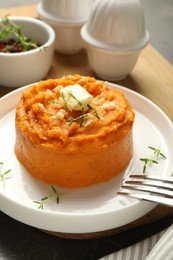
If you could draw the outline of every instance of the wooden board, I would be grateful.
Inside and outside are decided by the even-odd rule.
[[[131,89],[147,97],[159,106],[173,122],[173,66],[167,61],[149,44],[141,53],[137,63],[131,74],[124,80],[117,82],[116,83]],[[60,77],[65,75],[78,73],[84,75],[88,75],[98,77],[93,72],[89,66],[85,49],[76,54],[70,55],[65,55],[55,52],[51,69],[45,79]],[[62,237],[83,239],[86,238],[100,237],[119,233],[142,225],[148,223],[170,216],[173,216],[173,208],[158,205],[155,209],[154,209],[143,217],[124,226],[114,229],[102,232],[83,234],[67,234],[55,232],[49,232],[50,234]],[[0,12],[0,18],[8,14],[12,15],[27,16],[37,17],[36,5],[31,6],[27,6],[15,8],[1,9]],[[12,88],[11,88],[0,87],[0,97],[13,90]]]
[[[142,226],[142,225],[152,223],[152,222],[160,220],[167,217],[173,216],[173,208],[169,207],[166,207],[162,205],[158,205],[151,211],[144,216],[130,223],[114,229],[104,231],[89,233],[81,233],[83,234],[77,233],[67,233],[55,232],[43,230],[45,232],[51,235],[60,237],[64,238],[75,239],[87,239],[104,237],[112,235],[115,235],[126,231],[132,229]]]

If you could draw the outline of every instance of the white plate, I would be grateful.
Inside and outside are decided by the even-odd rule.
[[[49,202],[43,210],[39,209],[37,204],[33,202],[35,200],[40,201],[41,198],[47,195],[51,192],[51,187],[31,177],[17,161],[14,154],[15,130],[14,124],[15,122],[15,107],[20,97],[21,92],[24,88],[20,88],[3,97],[0,101],[0,161],[4,162],[3,172],[11,168],[11,172],[6,177],[4,190],[2,181],[0,181],[0,209],[8,215],[22,222],[35,227],[51,231],[70,233],[87,233],[108,230],[127,224],[139,218],[147,213],[154,208],[156,204],[140,201],[126,197],[116,195],[116,193],[121,185],[122,175],[106,183],[99,184],[89,188],[82,189],[78,189],[60,196],[60,202],[58,205],[54,200]],[[173,153],[173,128],[172,124],[168,118],[157,106],[147,99],[140,95],[130,90],[117,85],[111,84],[114,87],[124,91],[127,98],[135,111],[136,115],[134,127],[134,155],[130,164],[126,170],[125,175],[135,171],[142,172],[143,163],[139,159],[142,157],[149,157],[151,152],[148,146],[159,147],[168,159],[159,159],[159,164],[148,167],[147,172],[151,174],[171,175],[173,169],[173,165],[170,158]],[[61,192],[67,191],[61,188],[56,188]]]

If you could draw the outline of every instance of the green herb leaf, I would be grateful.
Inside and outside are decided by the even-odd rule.
[[[53,104],[58,104],[58,100],[56,99],[49,101]]]
[[[92,110],[96,115],[97,118],[100,119],[100,116],[98,114],[96,109],[94,109],[91,105],[87,104],[88,108]]]
[[[71,92],[70,95],[74,100],[76,100],[79,105],[82,106],[82,104]]]
[[[67,108],[67,103],[63,92],[62,91],[61,95],[63,99],[64,103],[64,109],[66,112]]]
[[[52,184],[51,187],[53,191],[53,192],[57,194],[57,190],[56,189]]]
[[[22,28],[19,26],[18,26],[7,17],[9,16],[5,16],[0,24],[0,36],[1,42],[7,43],[10,38],[13,38],[15,41],[13,45],[11,46],[7,45],[6,48],[6,50],[13,53],[15,49],[17,53],[17,47],[21,47],[22,48],[21,51],[26,51],[37,48],[39,47],[37,41],[34,39],[29,39],[23,34],[21,30]]]
[[[149,146],[148,148],[152,149],[154,152],[154,153],[157,157],[162,156],[160,157],[166,158],[166,156],[162,153],[160,149]]]
[[[47,51],[48,50],[48,46],[42,46],[44,47],[40,47],[40,51]]]
[[[0,162],[0,180],[2,181],[4,190],[5,190],[5,176],[12,170],[10,169],[4,172],[2,172],[2,170],[4,163],[2,162]]]
[[[56,199],[56,203],[59,204],[59,196],[57,196]]]
[[[143,171],[143,173],[145,173],[148,166],[149,165],[153,164],[157,164],[159,163],[158,161],[159,157],[161,157],[165,159],[166,157],[160,150],[160,149],[152,147],[153,146],[148,146],[148,148],[154,151],[153,154],[154,155],[149,158],[140,158],[140,160],[144,162]]]
[[[49,200],[47,199],[50,197],[47,196],[42,198],[41,197],[41,201]]]
[[[82,115],[80,122],[80,126],[81,128],[84,122],[85,117],[83,116]]]
[[[38,208],[38,209],[42,209],[43,210],[46,204],[46,202],[47,202],[51,199],[55,198],[57,204],[59,204],[59,195],[56,189],[52,184],[51,186],[51,190],[52,188],[53,193],[49,194],[48,196],[44,196],[44,197],[39,200],[41,201],[38,201],[34,200],[33,202],[39,205]]]
[[[69,127],[75,120],[75,118],[71,117],[67,119],[66,122],[69,122]]]
[[[66,120],[66,122],[69,122],[69,127],[73,122],[78,121],[79,121],[80,125],[80,128],[83,124],[85,119],[89,113],[85,113],[83,106],[82,107],[82,115],[78,117],[74,118],[75,117],[71,117]],[[98,119],[100,119],[99,114],[98,116],[97,110],[92,107],[91,105],[87,104],[88,108],[91,109]]]

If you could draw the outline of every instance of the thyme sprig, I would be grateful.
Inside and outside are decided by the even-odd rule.
[[[158,161],[155,160],[150,158],[140,158],[140,160],[144,162],[143,171],[143,173],[145,173],[148,165],[150,164],[151,165],[153,163],[158,164]]]
[[[69,124],[68,126],[71,126],[72,123],[76,121],[78,121],[80,125],[80,127],[82,126],[86,117],[88,117],[89,114],[92,114],[90,113],[85,113],[85,111],[84,107],[80,101],[81,100],[79,100],[71,93],[70,92],[70,96],[77,102],[80,107],[81,105],[81,113],[83,114],[77,117],[72,117],[72,116],[67,119],[66,122],[70,123]],[[98,119],[101,119],[96,109],[94,108],[89,104],[87,104],[88,109],[92,110],[93,111],[91,112],[95,114]],[[66,112],[67,108],[67,102],[63,92],[62,91],[61,96],[64,102],[64,109]],[[53,104],[57,104],[58,102],[58,100],[56,99],[49,101]]]
[[[49,102],[52,104],[58,104],[58,100],[56,99],[52,100]]]
[[[143,169],[143,173],[145,173],[148,166],[149,165],[153,164],[157,164],[159,163],[158,161],[161,156],[162,158],[166,159],[166,157],[161,151],[159,148],[155,148],[151,146],[148,146],[148,148],[154,151],[152,156],[148,158],[140,158],[140,160],[144,162]]]
[[[71,93],[70,94],[70,95],[73,99],[77,101],[78,104],[82,107],[83,107],[81,102]]]
[[[97,118],[100,119],[101,119],[99,115],[98,114],[97,110],[91,106],[92,105],[87,104],[88,108],[90,109],[95,113]]]
[[[46,204],[50,199],[55,198],[57,204],[59,204],[60,195],[57,191],[55,187],[52,185],[51,184],[51,188],[53,192],[51,193],[47,196],[42,197],[40,200],[41,201],[36,201],[34,200],[33,202],[39,205],[38,208],[38,209],[42,209],[43,210]]]
[[[61,95],[64,102],[64,109],[66,112],[67,108],[67,102],[65,98],[64,93],[62,91]]]
[[[154,155],[157,157],[161,156],[162,157],[166,159],[166,156],[162,153],[160,149],[149,146],[148,148],[152,149],[154,151]]]
[[[81,105],[82,115],[86,114],[85,113],[85,111],[83,106],[81,102],[71,93],[70,92],[70,96],[75,100],[76,100],[79,105],[80,107]],[[82,118],[82,120],[83,120],[83,119]]]
[[[82,115],[75,118],[73,117],[68,118],[66,121],[67,122],[69,122],[69,127],[73,122],[78,121],[80,122],[80,128],[83,124],[85,119],[88,115],[90,113],[85,113],[84,107],[83,106],[81,102],[71,93],[70,92],[71,97],[76,100],[79,105],[81,106],[82,114]],[[96,109],[95,109],[89,104],[87,104],[87,107],[93,111],[93,113],[95,113],[97,118],[100,119],[100,118]]]
[[[22,51],[26,51],[37,48],[38,46],[38,44],[36,40],[34,39],[29,39],[23,34],[21,30],[21,26],[16,25],[16,24],[9,19],[8,16],[5,16],[0,24],[0,38],[2,42],[7,42],[10,36],[15,38],[16,40],[16,44],[20,45],[22,47]],[[9,48],[8,45],[7,48]]]
[[[80,126],[82,126],[85,118],[87,115],[88,114],[83,114],[80,116],[75,118],[71,116],[71,117],[66,120],[66,122],[69,122],[69,127],[73,122],[78,121],[80,122]]]
[[[71,116],[71,117],[66,120],[66,122],[69,122],[69,127],[73,122],[78,121],[80,122],[80,128],[83,124],[85,119],[90,113],[84,113],[84,110],[82,110],[82,115],[74,118],[74,117]],[[94,113],[95,113],[97,118],[100,119],[99,114],[98,116],[97,110],[92,107],[93,106],[87,105],[93,112]]]
[[[7,174],[12,170],[10,169],[4,172],[2,172],[2,170],[4,163],[2,162],[0,162],[0,180],[2,181],[4,190],[5,190],[5,178]]]

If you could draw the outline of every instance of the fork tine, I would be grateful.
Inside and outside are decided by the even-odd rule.
[[[138,180],[132,179],[134,180],[125,180],[125,183],[128,184],[132,184],[132,185],[134,184],[146,186],[158,187],[159,189],[159,187],[163,189],[168,189],[173,191],[173,184],[159,182],[154,180],[144,180],[140,179],[142,180]]]
[[[139,199],[153,202],[173,207],[173,176],[157,176],[141,174],[132,174],[126,179],[125,179],[118,194],[120,195],[124,195]]]
[[[125,183],[130,184],[140,184],[149,186],[160,187],[164,189],[166,189],[173,190],[173,177],[171,176],[163,176],[165,177],[159,176],[155,176],[140,174],[133,174],[129,176],[129,179],[125,180]]]
[[[140,178],[150,180],[163,181],[161,182],[165,181],[163,182],[168,182],[173,184],[173,176],[162,176],[154,175],[138,174],[132,174],[128,176],[131,178]]]
[[[121,195],[126,196],[126,195],[136,199],[145,200],[143,201],[148,201],[161,204],[173,207],[173,199],[169,198],[161,197],[149,194],[144,195],[146,194],[135,193],[127,192],[119,191],[118,194]]]
[[[122,185],[122,187],[121,185],[122,189],[128,189],[137,191],[141,191],[151,193],[158,194],[164,196],[170,197],[170,198],[172,197],[173,199],[173,191],[168,190],[159,188],[159,189],[156,187],[152,187],[152,186],[148,188],[147,186],[140,185],[136,186],[138,185]]]

